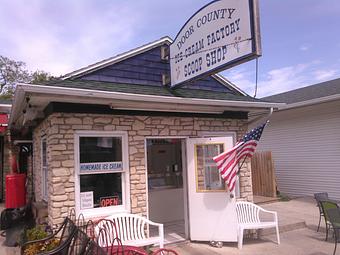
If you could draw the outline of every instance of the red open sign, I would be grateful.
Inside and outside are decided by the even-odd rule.
[[[104,197],[100,198],[100,205],[101,207],[105,207],[119,205],[119,197],[115,196],[110,196],[112,197]]]

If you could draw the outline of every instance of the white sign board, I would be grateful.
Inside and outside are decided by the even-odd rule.
[[[93,191],[89,191],[87,192],[81,192],[80,195],[80,208],[83,209],[90,209],[94,207],[93,198]]]
[[[113,170],[118,171],[122,170],[122,163],[121,161],[119,162],[103,162],[85,163],[80,163],[80,172],[95,172],[100,171],[98,172],[105,171],[111,171]]]
[[[170,47],[171,87],[200,77],[204,75],[212,74],[254,58],[260,55],[260,46],[258,22],[257,0],[218,0],[210,3],[204,7],[191,17],[183,27]]]

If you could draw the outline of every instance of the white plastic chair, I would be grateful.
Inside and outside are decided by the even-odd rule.
[[[154,245],[159,245],[160,249],[164,247],[164,231],[163,224],[153,222],[144,217],[134,214],[122,213],[124,214],[114,214],[105,218],[106,219],[114,222],[114,226],[115,230],[109,231],[110,235],[115,235],[109,237],[110,240],[116,237],[120,239],[123,245],[144,246],[153,244]],[[149,236],[148,231],[147,231],[150,226],[154,226],[158,228],[158,235],[154,236]],[[99,222],[96,228],[96,233],[98,234],[101,226]]]
[[[240,202],[236,202],[236,208],[238,224],[238,248],[242,250],[243,238],[243,233],[245,229],[262,229],[276,227],[277,243],[280,244],[277,212],[271,211],[266,210],[255,204],[248,202],[238,201]],[[273,221],[260,221],[260,212],[271,214],[273,215]]]

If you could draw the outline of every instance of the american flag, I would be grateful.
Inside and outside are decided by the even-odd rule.
[[[222,178],[226,183],[231,193],[234,190],[236,182],[236,177],[238,169],[238,164],[241,159],[247,157],[252,157],[255,151],[255,149],[262,134],[263,130],[267,123],[267,122],[254,129],[253,129],[242,138],[234,147],[227,151],[220,154],[213,158],[216,163]]]

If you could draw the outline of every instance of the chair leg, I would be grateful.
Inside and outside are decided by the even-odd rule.
[[[276,225],[277,241],[277,243],[280,244],[280,240],[279,231],[278,225]]]
[[[329,240],[328,239],[328,223],[326,221],[326,237],[325,241]]]
[[[320,225],[321,221],[321,215],[320,213],[319,220],[317,231],[318,233]]]
[[[334,250],[333,255],[335,255],[337,247],[337,243],[338,241],[335,237],[335,246]]]
[[[238,249],[242,249],[243,239],[243,229],[241,228],[239,228],[238,233]]]

